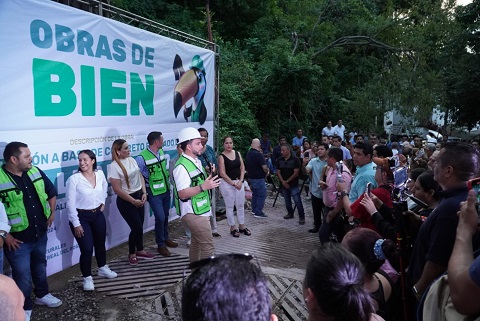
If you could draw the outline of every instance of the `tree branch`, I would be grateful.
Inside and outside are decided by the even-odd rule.
[[[322,48],[313,54],[312,58],[316,57],[319,54],[335,47],[354,46],[366,46],[378,48],[387,51],[396,55],[397,56],[404,55],[412,61],[413,65],[413,70],[417,70],[416,69],[418,65],[418,60],[415,56],[413,49],[393,47],[367,36],[346,36],[340,38],[336,40],[330,44]]]

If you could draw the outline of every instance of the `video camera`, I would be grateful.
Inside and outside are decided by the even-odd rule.
[[[388,158],[388,165],[393,174],[394,180],[394,185],[392,189],[392,200],[396,203],[401,203],[402,208],[406,208],[405,211],[408,210],[407,205],[407,200],[408,196],[406,192],[408,188],[407,189],[408,173],[408,166],[401,163],[398,155]]]

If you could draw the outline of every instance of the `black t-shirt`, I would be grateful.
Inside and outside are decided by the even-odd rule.
[[[421,276],[426,262],[430,261],[446,268],[452,252],[455,241],[458,218],[457,213],[460,207],[460,203],[466,200],[468,193],[467,187],[461,187],[445,190],[441,192],[442,198],[438,205],[421,225],[417,239],[414,246],[410,265],[408,271],[408,278],[411,286],[417,283]]]
[[[299,159],[295,156],[292,153],[289,158],[286,161],[284,157],[282,157],[278,158],[277,161],[276,166],[277,170],[280,170],[280,173],[283,179],[287,182],[288,178],[294,174],[294,169],[301,169],[301,163]],[[298,176],[292,181],[288,183],[291,187],[298,186],[298,180],[299,182]]]
[[[224,158],[224,162],[226,174],[230,179],[235,180],[239,179],[241,173],[240,168],[241,164],[240,161],[240,157],[237,151],[235,151],[235,159],[231,160],[223,154],[220,155]]]
[[[252,179],[264,179],[266,175],[266,174],[261,166],[266,165],[265,159],[261,152],[255,149],[250,149],[246,157],[246,169],[248,173],[248,177]]]

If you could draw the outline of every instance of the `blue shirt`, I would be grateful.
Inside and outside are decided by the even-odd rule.
[[[203,167],[210,166],[211,163],[213,163],[217,169],[218,167],[218,163],[216,157],[215,152],[211,146],[210,145],[206,145],[206,147],[205,152],[198,156],[198,160],[199,158],[201,162]]]
[[[310,169],[311,169],[312,178],[310,184],[310,191],[315,197],[319,198],[323,198],[323,190],[318,187],[318,183],[321,177],[320,177],[324,166],[327,164],[326,159],[323,161],[318,157],[314,157],[316,158],[311,159],[307,165],[305,166]]]
[[[367,183],[369,182],[372,183],[372,188],[376,188],[377,184],[375,180],[375,166],[373,162],[371,162],[361,167],[357,167],[356,172],[351,188],[349,195],[349,199],[352,204],[365,192]]]
[[[145,179],[145,182],[146,186],[149,186],[149,178],[150,174],[148,170],[144,159],[143,156],[139,155],[135,158],[135,159],[139,167],[140,171],[142,175]],[[160,154],[159,152],[160,150],[155,153],[147,146],[147,150],[148,150],[154,154],[157,159],[160,159]]]
[[[305,136],[300,137],[302,138],[298,138],[296,135],[293,139],[292,144],[294,146],[300,146],[300,148],[303,144],[303,140],[308,138]]]
[[[263,154],[270,154],[271,148],[271,144],[270,140],[264,141],[263,138],[260,142],[261,148],[263,152]]]
[[[341,148],[343,152],[343,158],[344,160],[348,159],[346,160],[352,159],[351,153],[350,152],[345,146],[341,145]]]

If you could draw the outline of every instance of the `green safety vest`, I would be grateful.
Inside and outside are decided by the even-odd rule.
[[[149,179],[148,177],[149,187],[153,196],[159,195],[169,191],[169,173],[166,168],[166,158],[162,148],[159,151],[160,159],[158,159],[150,150],[146,149],[139,154],[144,160],[147,168],[149,172]]]
[[[29,223],[23,199],[23,193],[17,186],[11,177],[1,168],[0,171],[0,199],[4,205],[7,215],[9,224],[11,227],[11,232],[19,232],[25,230],[29,225]],[[34,165],[27,173],[28,177],[32,182],[38,195],[40,202],[43,206],[45,217],[49,218],[51,214],[50,207],[48,203],[48,196],[45,191],[45,184],[40,172]]]
[[[188,199],[183,200],[179,198],[177,189],[174,183],[174,197],[177,214],[181,215],[180,208],[180,202],[186,202],[190,200],[192,205],[193,210],[195,215],[201,215],[207,213],[211,208],[210,196],[208,191],[206,190],[195,195]],[[175,167],[179,166],[183,166],[187,171],[190,177],[191,181],[190,187],[200,186],[206,179],[206,175],[205,170],[202,165],[200,170],[192,161],[182,155],[176,162]]]

